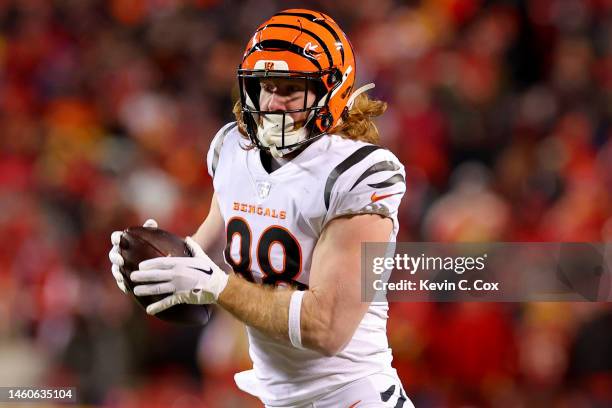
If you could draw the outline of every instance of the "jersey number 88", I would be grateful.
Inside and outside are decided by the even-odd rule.
[[[281,226],[273,225],[264,230],[258,240],[256,250],[256,256],[259,267],[263,274],[262,284],[276,285],[280,283],[285,283],[296,286],[302,290],[306,286],[294,280],[301,274],[301,248],[295,237],[287,230]],[[242,217],[233,217],[227,224],[226,246],[224,251],[225,259],[235,272],[240,274],[250,282],[255,282],[251,269],[252,260],[251,255],[251,247],[253,239],[249,224]],[[273,266],[270,257],[273,244],[279,244],[283,251],[283,269],[277,269]],[[237,262],[231,255],[231,246],[236,235],[240,237],[239,258]]]

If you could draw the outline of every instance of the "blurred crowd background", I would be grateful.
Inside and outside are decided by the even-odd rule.
[[[149,317],[115,287],[108,258],[110,232],[155,217],[163,228],[184,235],[193,233],[207,213],[213,188],[203,161],[211,138],[221,126],[232,119],[231,108],[236,89],[235,71],[249,36],[260,23],[279,10],[301,5],[331,14],[347,32],[358,54],[358,84],[376,82],[372,95],[388,102],[389,110],[377,121],[384,145],[394,151],[406,166],[408,192],[401,207],[399,241],[604,241],[612,238],[612,3],[608,0],[542,0],[520,1],[451,0],[230,1],[210,0],[0,0],[0,385],[37,384],[78,387],[81,403],[91,406],[144,407],[259,407],[257,401],[236,390],[232,374],[249,367],[244,328],[220,311],[206,329],[171,326]],[[405,303],[392,305],[389,332],[397,368],[416,407],[612,407],[612,311],[606,303],[445,304]]]

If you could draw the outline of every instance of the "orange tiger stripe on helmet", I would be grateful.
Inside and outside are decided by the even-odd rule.
[[[269,58],[273,60],[286,60],[289,66],[289,70],[304,71],[304,70],[315,71],[326,69],[330,67],[329,59],[323,50],[323,46],[314,39],[306,34],[296,30],[282,27],[271,26],[267,26],[262,29],[255,45],[246,51],[243,63],[243,68],[252,68],[258,60]],[[264,53],[273,54],[266,57]]]
[[[287,15],[279,15],[271,19],[267,27],[278,26],[282,26],[291,31],[294,36],[295,40],[303,46],[303,43],[308,42],[318,45],[320,49],[327,55],[327,61],[326,68],[336,65],[342,64],[342,55],[336,44],[336,40],[334,34],[328,29],[306,18]]]
[[[279,39],[280,38],[291,43],[296,42],[299,44],[303,36],[307,36],[307,41],[315,42],[322,47],[327,46],[333,61],[331,65],[326,64],[328,68],[330,65],[339,66],[343,64],[348,60],[351,61],[354,59],[352,47],[348,39],[336,23],[328,16],[322,13],[312,11],[303,9],[290,9],[279,12],[275,15],[258,27],[256,32],[247,45],[244,55],[255,45],[263,40],[271,38]],[[278,26],[285,26],[283,31],[275,32],[269,31],[270,27],[281,28]],[[300,28],[305,32],[300,36]]]

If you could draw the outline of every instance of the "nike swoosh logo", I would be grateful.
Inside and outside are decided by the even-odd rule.
[[[190,268],[200,271],[209,275],[212,275],[212,270],[210,269],[207,270],[191,266]]]
[[[371,202],[376,202],[385,198],[395,195],[400,194],[399,192],[397,193],[393,193],[379,196],[375,194],[377,193],[375,191],[371,196]]]
[[[353,408],[357,406],[357,404],[358,404],[362,401],[360,400],[350,405],[348,408]]]

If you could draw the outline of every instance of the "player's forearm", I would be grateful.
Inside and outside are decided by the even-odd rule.
[[[303,297],[301,315],[301,330],[302,344],[306,347],[317,351],[327,356],[333,356],[343,349],[353,335],[355,327],[351,327],[346,324],[351,320],[339,318],[338,314],[334,312],[336,308],[331,298],[322,294],[315,290],[308,290]]]
[[[251,283],[235,275],[231,275],[226,287],[219,297],[217,303],[245,324],[255,328],[267,335],[277,339],[289,341],[288,330],[289,303],[293,291],[289,290],[277,289]],[[347,341],[346,336],[339,335],[338,331],[332,327],[331,305],[327,304],[325,298],[310,290],[305,293],[302,303],[301,314],[301,334],[303,346],[326,355],[332,355],[338,352]]]
[[[291,294],[291,290],[280,290],[255,284],[247,281],[235,274],[230,274],[227,285],[217,300],[218,304],[244,323],[274,338],[288,340],[288,307]]]

